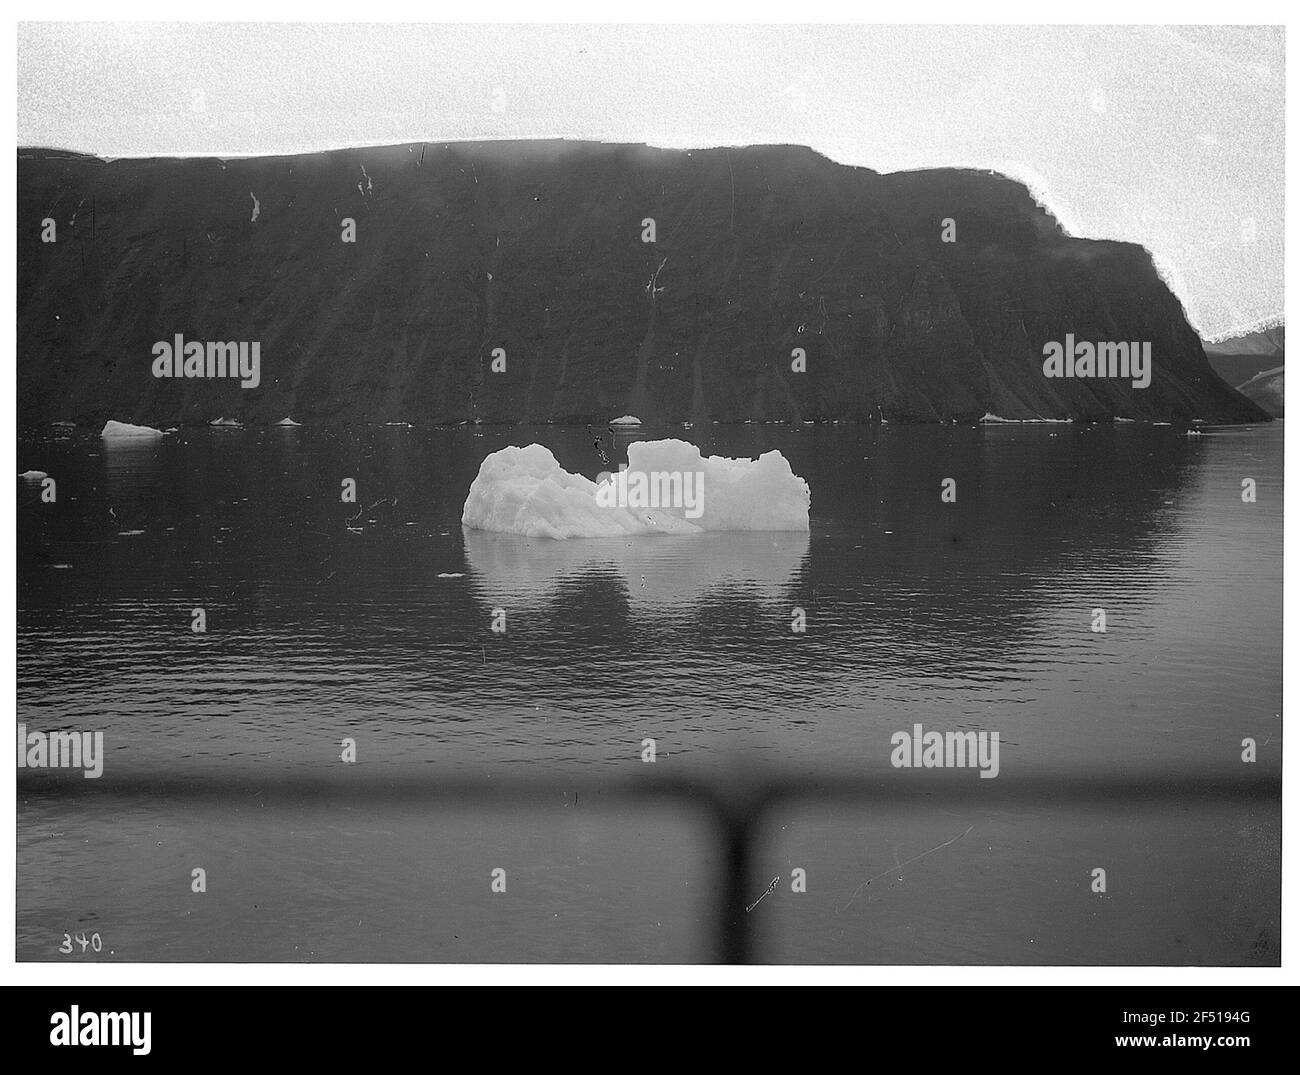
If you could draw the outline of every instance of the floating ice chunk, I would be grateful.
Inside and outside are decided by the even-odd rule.
[[[47,473],[39,470],[28,470],[19,475],[20,479],[38,481],[48,477]]]
[[[1039,417],[1031,419],[1007,419],[990,413],[985,414],[979,421],[984,424],[1073,424],[1074,418],[1056,419]]]
[[[466,499],[461,523],[472,529],[554,539],[621,536],[639,534],[692,534],[704,531],[808,531],[810,490],[779,451],[768,452],[756,459],[702,458],[697,447],[681,440],[637,441],[629,445],[627,471],[605,476],[600,483],[565,471],[545,446],[507,447],[486,457]]]
[[[437,577],[441,579],[453,579],[465,577],[463,572],[445,572],[437,574]]]
[[[209,422],[209,425],[215,427],[233,427],[231,428],[241,427],[241,423],[238,419],[232,418],[219,417]]]
[[[102,438],[160,438],[164,435],[160,430],[150,427],[108,420],[100,433]]]
[[[641,420],[634,416],[628,415],[624,415],[611,420],[609,425],[614,426],[638,426],[642,424]]]
[[[302,425],[302,423],[295,422],[291,417],[287,416],[276,424],[277,426],[286,427],[297,427]]]

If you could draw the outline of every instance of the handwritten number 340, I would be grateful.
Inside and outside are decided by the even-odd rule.
[[[71,954],[74,950],[73,945],[74,941],[81,946],[82,953],[86,951],[88,947],[96,953],[102,952],[102,939],[98,932],[93,933],[89,938],[83,933],[79,933],[74,937],[65,932],[63,943],[59,946],[58,951],[64,954]]]

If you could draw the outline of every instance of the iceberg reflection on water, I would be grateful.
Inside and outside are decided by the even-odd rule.
[[[787,601],[805,564],[809,547],[808,532],[710,532],[667,539],[656,535],[559,541],[464,529],[465,554],[476,594],[491,605],[542,605],[554,600],[567,585],[584,576],[611,575],[621,578],[630,608],[650,612],[692,606],[711,593],[745,595],[766,605]]]

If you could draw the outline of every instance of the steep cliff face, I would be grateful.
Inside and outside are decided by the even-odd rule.
[[[292,414],[298,421],[602,421],[628,411],[648,421],[810,419],[918,421],[1038,417],[1263,420],[1262,411],[1216,378],[1181,308],[1139,246],[1068,238],[1020,184],[994,174],[952,169],[887,175],[841,166],[799,147],[675,151],[579,143],[536,142],[398,146],[276,158],[105,161],[34,149],[19,152],[18,335],[20,421],[200,422],[222,414],[260,423]],[[1079,340],[1151,341],[1154,367],[1150,388],[1134,389],[1127,380],[1047,379],[1042,373],[1042,346],[1069,333]],[[261,385],[242,390],[234,380],[155,379],[152,347],[179,334],[187,340],[260,342]],[[796,347],[806,352],[806,373],[791,370]],[[45,219],[55,221],[57,242],[42,242]],[[955,222],[956,242],[942,242],[945,219]],[[491,369],[496,348],[505,350],[505,372]],[[355,222],[355,242],[343,242],[347,219]]]

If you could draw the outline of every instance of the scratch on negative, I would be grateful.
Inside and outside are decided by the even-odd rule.
[[[772,881],[765,892],[753,903],[746,908],[746,913],[751,912],[761,901],[764,898],[774,890],[780,880],[779,874]]]
[[[964,837],[974,828],[973,824],[963,832],[907,860],[868,878],[857,887],[844,907],[837,910],[837,914],[846,911],[865,887],[869,885],[874,881],[893,873],[935,852],[955,843]]]

